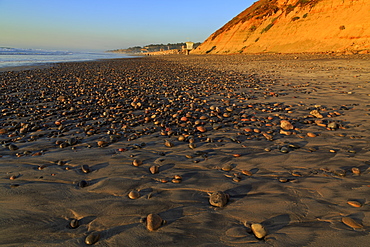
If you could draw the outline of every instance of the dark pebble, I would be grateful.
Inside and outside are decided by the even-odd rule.
[[[84,180],[80,180],[82,181],[78,182],[78,187],[83,188],[88,186],[88,182]]]
[[[88,245],[92,245],[96,243],[100,238],[100,233],[96,232],[93,232],[89,234],[85,239],[85,243]]]
[[[81,169],[84,173],[88,173],[91,172],[91,171],[88,165],[82,165]]]

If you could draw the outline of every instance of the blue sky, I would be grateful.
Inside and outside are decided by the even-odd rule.
[[[20,48],[55,49],[72,50],[103,50],[122,48],[139,45],[165,43],[174,43],[187,41],[202,42],[215,31],[221,27],[238,14],[258,0],[185,0],[181,1],[173,0],[41,0],[0,0],[0,46]]]

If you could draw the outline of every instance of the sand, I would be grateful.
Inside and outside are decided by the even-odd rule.
[[[163,56],[58,64],[53,67],[0,73],[0,100],[1,104],[0,149],[0,246],[84,246],[86,236],[95,233],[96,246],[365,246],[369,243],[370,139],[370,55],[339,56],[324,54],[317,55],[301,54],[265,54],[260,55],[206,56]],[[210,193],[221,191],[229,196],[225,207],[215,207],[209,203]],[[146,229],[146,216],[157,213],[163,221],[154,232]],[[250,229],[251,224],[261,224],[268,234],[258,240]],[[133,190],[139,192],[137,199],[129,199],[128,194]],[[73,228],[68,225],[74,219],[79,221],[78,227]],[[292,127],[281,127],[281,120],[286,120]],[[153,174],[149,171],[152,166],[158,166],[158,172]],[[82,165],[88,165],[89,173],[83,172]],[[132,164],[135,159],[141,161],[137,167]],[[184,135],[184,141],[177,140]]]

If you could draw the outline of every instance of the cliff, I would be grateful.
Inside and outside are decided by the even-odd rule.
[[[257,53],[264,52],[290,53],[311,52],[354,52],[367,53],[370,49],[370,0],[260,0],[242,12],[221,28],[214,33],[193,52],[197,54],[207,54]]]

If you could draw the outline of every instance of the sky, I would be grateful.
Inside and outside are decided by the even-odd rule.
[[[187,41],[202,42],[214,32],[251,5],[257,0],[134,0],[0,0],[0,47],[5,47],[37,49],[100,51],[152,44],[178,43]]]

